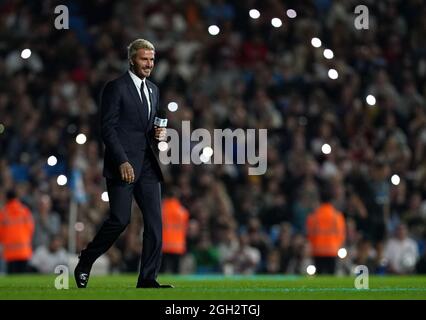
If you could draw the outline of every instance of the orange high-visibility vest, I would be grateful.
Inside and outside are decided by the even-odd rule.
[[[18,200],[14,199],[6,204],[5,208],[0,214],[0,242],[3,248],[3,259],[8,262],[15,261],[29,260],[32,255],[32,240],[34,229],[34,222],[30,210]]]
[[[162,249],[163,253],[180,254],[184,254],[186,251],[186,235],[189,217],[189,213],[181,204],[178,199],[174,198],[168,198],[163,201],[162,207],[163,217],[163,245]]]
[[[345,241],[346,228],[345,223],[345,219],[342,213],[338,212],[332,205],[327,203],[320,206],[318,209],[308,216],[306,224],[307,236],[312,248],[312,252],[313,256],[322,257],[336,257],[339,249],[341,248]]]

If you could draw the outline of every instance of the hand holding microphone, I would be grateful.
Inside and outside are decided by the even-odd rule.
[[[161,128],[157,127],[156,126],[155,131],[154,137],[158,140],[161,141],[165,141],[166,139],[166,135],[167,133],[166,128]]]
[[[168,120],[166,117],[164,110],[160,109],[154,119],[154,129],[155,131],[154,136],[157,140],[161,141],[165,141],[167,132],[166,128]]]

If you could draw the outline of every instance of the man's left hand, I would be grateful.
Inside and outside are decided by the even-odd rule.
[[[167,132],[166,128],[162,128],[156,127],[154,136],[157,140],[161,141],[165,141],[166,140],[166,136]]]

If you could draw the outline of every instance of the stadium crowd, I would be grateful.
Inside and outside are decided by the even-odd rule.
[[[187,249],[180,266],[180,273],[221,272],[227,274],[305,274],[313,259],[305,228],[307,216],[319,205],[320,180],[328,180],[333,187],[335,205],[345,216],[347,257],[339,260],[337,273],[347,274],[358,264],[368,265],[370,273],[426,273],[426,42],[426,7],[421,0],[362,1],[369,9],[369,30],[359,30],[354,27],[356,1],[306,0],[282,1],[274,0],[252,1],[201,0],[147,1],[34,1],[0,0],[0,208],[5,208],[7,191],[14,189],[19,199],[30,209],[34,221],[33,258],[30,263],[39,272],[52,272],[43,262],[52,253],[60,262],[68,250],[70,202],[77,202],[77,252],[84,248],[108,213],[108,203],[100,197],[106,189],[102,173],[102,145],[99,129],[99,96],[104,83],[128,70],[126,46],[136,38],[146,38],[156,46],[156,63],[152,79],[159,87],[163,106],[174,100],[179,106],[177,112],[167,112],[170,126],[179,130],[182,120],[191,120],[191,128],[268,129],[267,172],[261,176],[247,175],[248,165],[183,164],[163,166],[166,180],[162,190],[175,189],[180,203],[188,210]],[[107,253],[111,272],[136,272],[141,246],[142,218],[135,206],[131,223],[120,239]],[[60,4],[68,5],[71,29],[55,29],[54,7]],[[220,33],[214,37],[207,32],[210,24],[219,25]],[[261,14],[257,20],[248,16],[251,8],[257,8]],[[84,144],[76,144],[76,136],[82,132],[88,138]],[[323,55],[323,48],[333,49],[334,57],[327,60]],[[322,46],[318,49],[310,43],[314,36],[322,40]],[[69,178],[65,186],[58,185],[57,178],[62,174]],[[273,17],[282,19],[282,26],[275,28],[270,24]],[[31,48],[31,58],[21,59],[21,50]],[[338,79],[328,77],[329,68],[338,70]],[[285,13],[290,7],[298,13],[292,20]],[[372,106],[365,101],[368,94],[376,97]],[[52,166],[46,163],[52,155],[58,162]],[[4,261],[0,270],[6,273]]]

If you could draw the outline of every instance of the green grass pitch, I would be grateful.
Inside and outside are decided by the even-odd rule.
[[[137,275],[91,276],[88,287],[84,289],[77,289],[73,277],[69,276],[69,289],[57,290],[55,286],[55,275],[23,275],[21,276],[0,276],[0,299],[46,299],[65,300],[72,299],[89,300],[120,299],[133,300],[137,299],[148,300],[286,300],[294,299],[303,300],[341,300],[345,299],[356,300],[372,299],[377,300],[385,299],[412,300],[426,300],[426,277],[418,276],[369,276],[369,289],[358,290],[354,286],[355,277],[328,277],[316,276],[312,277],[296,276],[242,276],[226,277],[217,275],[209,276],[181,276],[163,275],[158,278],[160,282],[173,284],[175,289],[134,289]]]

